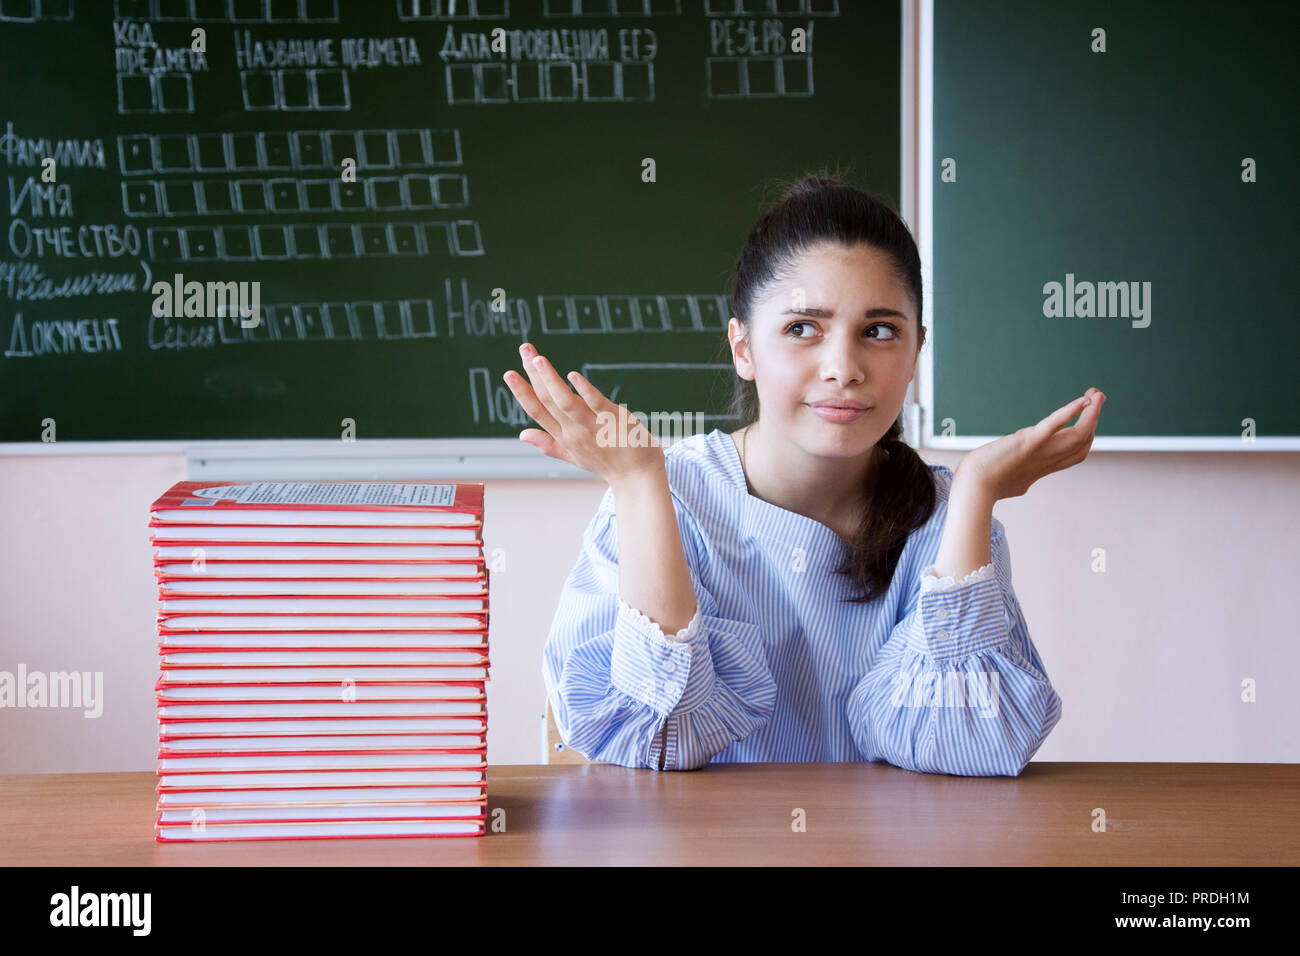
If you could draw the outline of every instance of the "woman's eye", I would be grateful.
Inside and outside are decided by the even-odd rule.
[[[879,335],[873,336],[883,341],[889,341],[897,337],[901,334],[901,330],[897,326],[887,323],[877,323],[867,328],[867,332],[882,328],[890,330],[891,334],[883,338]],[[790,335],[793,329],[810,325],[810,323],[800,321],[792,323],[785,329],[785,334]],[[809,336],[802,334],[791,336],[797,338],[806,338]]]

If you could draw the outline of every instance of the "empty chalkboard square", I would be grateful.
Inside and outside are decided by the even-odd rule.
[[[235,211],[234,192],[231,183],[221,180],[206,180],[200,183],[200,212],[217,214]]]
[[[299,19],[298,0],[269,0],[269,20],[273,22],[295,22]]]
[[[706,96],[710,98],[718,98],[733,97],[743,95],[741,62],[734,58],[710,57],[706,59]]]
[[[777,71],[777,58],[771,57],[755,57],[746,58],[745,63],[747,90],[749,95],[767,97],[774,96],[779,94]]]
[[[476,102],[476,64],[449,64],[446,69],[447,79],[447,98],[450,103],[469,103]]]
[[[365,186],[363,182],[345,182],[339,181],[334,183],[335,191],[337,198],[337,208],[341,210],[354,210],[366,208]]]
[[[268,183],[272,210],[279,212],[289,212],[301,210],[298,181],[289,179],[274,179]]]
[[[183,249],[180,229],[166,227],[149,227],[147,231],[149,252],[152,258],[161,262],[166,261],[178,261],[183,258]]]
[[[654,97],[654,88],[653,63],[625,63],[617,64],[621,72],[621,82],[622,100],[634,102],[653,101]]]
[[[164,75],[155,77],[157,88],[158,107],[160,112],[193,112],[192,80],[189,74],[183,75]]]
[[[278,305],[267,307],[271,313],[270,320],[274,337],[283,340],[294,340],[301,339],[303,335],[295,310],[292,305]]]
[[[195,184],[190,181],[171,181],[165,183],[163,189],[164,193],[165,213],[169,215],[194,215],[198,210],[198,204],[195,193]]]
[[[322,256],[322,245],[319,227],[315,226],[300,225],[291,227],[291,233],[292,255],[297,258],[318,258]]]
[[[584,79],[582,86],[584,99],[588,101],[610,101],[618,98],[618,93],[614,63],[585,61],[580,65]]]
[[[395,164],[404,167],[420,167],[427,164],[428,160],[424,131],[418,130],[399,130],[392,133],[396,151]]]
[[[146,19],[150,17],[149,0],[116,0],[115,15],[121,18],[139,18]],[[5,0],[3,7],[6,18],[19,19],[14,13],[25,8],[29,11],[33,10],[34,6],[33,0],[17,3]],[[25,19],[31,19],[33,14],[29,12]]]
[[[330,152],[329,164],[337,170],[341,170],[343,164],[346,159],[356,163],[360,154],[357,141],[357,134],[350,131],[335,131],[328,134],[328,141]]]
[[[282,109],[291,110],[309,109],[312,105],[310,88],[306,71],[302,70],[285,69],[278,72],[281,86],[280,103]]]
[[[813,92],[812,71],[812,58],[807,55],[790,55],[781,58],[782,82],[782,90],[785,95],[809,95]]]
[[[392,249],[387,224],[367,224],[359,227],[361,234],[364,253],[368,255],[392,255]]]
[[[253,242],[250,228],[242,226],[221,226],[219,233],[220,256],[224,260],[242,260],[251,259],[253,255]]]
[[[564,63],[546,63],[546,100],[551,102],[560,101],[567,101],[576,99],[576,72],[572,64]]]
[[[508,72],[504,64],[492,63],[479,63],[475,65],[479,71],[479,101],[501,103],[510,101],[510,91],[507,85]]]
[[[265,132],[258,135],[260,140],[262,164],[264,168],[288,169],[292,167],[292,157],[289,134],[280,132]]]
[[[608,326],[611,332],[628,332],[636,330],[635,311],[631,297],[625,296],[607,296],[606,303]]]
[[[157,0],[157,11],[154,18],[160,20],[190,20],[189,9],[190,5],[189,0]],[[49,1],[43,0],[43,8]],[[119,9],[118,17],[127,15],[122,14]]]
[[[424,247],[426,255],[441,257],[451,255],[451,236],[447,230],[447,224],[443,222],[421,222],[420,231],[424,236]]]
[[[224,138],[222,134],[197,134],[192,137],[196,168],[200,170],[209,171],[225,170],[227,163]]]
[[[263,0],[230,0],[230,16],[232,20],[250,22],[264,21],[265,17],[264,5]]]
[[[129,215],[156,215],[160,212],[159,185],[155,180],[122,183],[123,201],[123,210]]]
[[[403,338],[405,335],[399,303],[393,301],[373,302],[373,319],[377,335],[381,338]]]
[[[662,332],[671,329],[668,315],[664,305],[657,296],[637,296],[636,300],[639,326],[643,332]]]
[[[247,110],[264,110],[276,108],[277,103],[274,72],[259,70],[242,71],[240,75],[244,106]]]
[[[353,257],[357,255],[356,244],[352,226],[341,225],[330,225],[325,227],[326,241],[326,253],[332,257]]]
[[[468,204],[468,187],[466,177],[458,174],[441,174],[434,177],[436,193],[436,202],[439,207],[461,207]]]
[[[393,165],[391,150],[387,131],[364,131],[361,135],[363,150],[362,166],[370,168],[387,168]]]
[[[303,17],[304,21],[330,22],[338,20],[337,0],[302,0]]]
[[[477,221],[471,220],[457,220],[451,224],[455,242],[455,255],[482,255],[484,251]]]
[[[402,178],[406,196],[406,208],[432,208],[434,204],[434,195],[431,176],[426,175],[409,175]]]
[[[350,108],[349,88],[346,75],[342,70],[311,70],[309,74],[312,92],[313,106],[320,109],[333,109],[346,110]]]
[[[262,181],[254,180],[238,180],[235,185],[239,211],[247,213],[267,211],[268,207],[265,192],[265,185]]]
[[[227,0],[192,0],[193,6],[193,19],[197,21],[224,21],[228,19],[227,6]]]
[[[347,303],[341,302],[325,302],[322,306],[330,337],[336,339],[356,339],[355,321],[351,315]]]
[[[403,304],[407,314],[408,335],[415,338],[422,337],[436,337],[435,317],[431,300],[406,300]]]
[[[313,169],[323,167],[325,160],[323,136],[318,132],[294,132],[294,144],[296,151],[295,166],[299,168]]]
[[[190,138],[185,135],[159,135],[157,139],[157,159],[158,169],[164,171],[189,171],[193,169],[193,163],[190,148]]]
[[[243,335],[246,341],[253,342],[264,342],[274,340],[273,325],[269,320],[268,307],[259,304],[255,324],[245,327],[242,317],[238,317],[235,326]],[[253,321],[251,316],[248,321]]]
[[[232,169],[259,169],[259,159],[257,142],[255,134],[241,133],[235,133],[228,136],[229,157]]]
[[[399,183],[396,178],[382,177],[368,180],[367,185],[371,193],[370,204],[372,208],[381,209],[402,209],[402,198]]]
[[[306,180],[302,182],[304,206],[309,211],[335,211],[336,207],[333,195],[333,181],[327,180]]]
[[[402,223],[392,223],[391,230],[393,245],[397,255],[420,255],[419,231],[414,224]]]
[[[571,315],[567,299],[562,296],[551,296],[543,295],[539,297],[539,308],[543,332],[552,333],[569,333],[573,331]]]
[[[432,162],[436,165],[460,165],[462,161],[460,145],[459,131],[455,129],[437,129],[429,131],[432,156]]]
[[[289,257],[289,242],[286,232],[288,227],[263,225],[256,228],[255,235],[258,259],[284,259]]]
[[[150,137],[146,135],[126,135],[118,138],[120,160],[122,172],[126,174],[148,172],[154,169],[153,151]]]
[[[696,309],[700,319],[700,328],[704,331],[725,331],[729,316],[729,311],[724,297],[714,296],[700,296],[695,299]]]
[[[541,100],[542,82],[542,65],[536,62],[512,63],[511,68],[515,102],[537,102]]]
[[[508,0],[478,0],[474,5],[475,16],[479,18],[506,18],[509,14]],[[564,15],[555,10],[557,4],[551,2],[548,6],[550,15]],[[578,15],[582,10],[574,9],[572,15]],[[588,10],[592,9],[589,1],[586,5]],[[641,4],[639,0],[637,3],[638,11]]]
[[[599,298],[594,296],[576,296],[572,298],[573,314],[578,332],[602,332],[607,330],[607,325],[600,305]]]
[[[153,86],[148,76],[124,74],[118,73],[117,77],[118,95],[118,113],[154,112]]]
[[[185,240],[190,260],[215,260],[218,255],[218,248],[215,228],[207,227],[189,227],[184,230]]]
[[[692,305],[692,301],[689,296],[677,295],[663,296],[672,327],[674,331],[698,331],[698,323]]]
[[[327,327],[322,309],[319,305],[311,304],[295,306],[299,325],[306,340],[323,340],[329,337]]]
[[[52,20],[73,20],[73,0],[42,0],[41,7],[42,18]]]

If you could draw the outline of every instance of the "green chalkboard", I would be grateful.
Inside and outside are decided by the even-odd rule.
[[[629,409],[703,413],[711,427],[724,426],[733,375],[725,346],[727,281],[745,236],[779,182],[828,165],[898,205],[900,174],[900,5],[890,2],[506,2],[278,0],[31,0],[0,5],[2,149],[9,201],[0,280],[0,442],[39,442],[48,419],[59,441],[337,439],[350,418],[357,438],[504,438],[531,424],[501,381],[525,338],[538,344],[562,372],[575,367]],[[154,282],[259,283],[259,322],[247,329],[225,299],[194,298],[195,316],[155,316]],[[55,183],[42,182],[46,156],[56,157]],[[795,29],[806,32],[806,51],[791,48]],[[355,183],[345,180],[344,160],[355,160]]]
[[[1142,3],[935,0],[933,24],[932,150],[923,176],[932,195],[933,401],[922,433],[954,438],[1005,434],[1041,418],[1094,384],[1108,394],[1098,439],[1224,440],[1223,447],[1247,447],[1243,434],[1289,448],[1300,433],[1295,367],[1300,341],[1294,297],[1288,289],[1296,261],[1299,188],[1292,167],[1300,142],[1295,106],[1300,98],[1300,6],[1292,2],[1219,3],[1212,0],[1146,0]],[[1061,286],[1059,311],[1050,283]]]

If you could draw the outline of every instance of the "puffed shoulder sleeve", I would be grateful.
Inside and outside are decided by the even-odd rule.
[[[1010,555],[1002,523],[994,518],[989,551],[994,560],[960,579],[936,577],[934,566],[926,565],[913,583],[905,609],[873,665],[850,696],[849,717],[859,749],[868,760],[882,760],[911,770],[969,775],[1019,775],[1061,716],[1061,701],[1049,680],[1012,587]]]
[[[772,714],[777,691],[754,624],[719,616],[717,603],[701,582],[702,556],[706,551],[695,519],[674,493],[673,505],[697,602],[696,614],[683,630],[667,635],[643,613],[619,598],[617,522],[612,492],[608,492],[584,533],[581,552],[565,582],[544,650],[543,675],[558,731],[568,745],[588,758],[633,767],[674,770],[694,769],[706,765],[718,752],[762,726]]]

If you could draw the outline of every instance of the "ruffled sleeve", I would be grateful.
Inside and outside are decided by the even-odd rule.
[[[582,552],[565,582],[544,651],[543,672],[558,731],[568,745],[589,759],[636,767],[685,770],[704,766],[722,749],[754,732],[771,717],[777,692],[754,624],[719,616],[717,603],[700,581],[704,546],[697,526],[685,506],[674,495],[673,502],[697,604],[692,620],[678,632],[666,636],[658,624],[619,597],[617,521],[610,492],[584,533]]]

